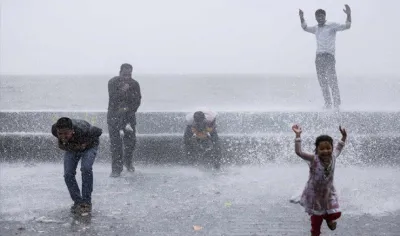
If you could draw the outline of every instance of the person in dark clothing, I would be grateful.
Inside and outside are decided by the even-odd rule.
[[[72,213],[90,214],[92,206],[91,201],[91,196],[93,189],[93,172],[92,167],[97,154],[99,143],[99,138],[102,133],[102,129],[91,125],[87,122],[83,120],[72,119],[65,117],[61,117],[56,123],[52,125],[51,131],[54,136],[58,138],[58,147],[65,151],[64,160],[64,179],[71,197],[74,202],[73,206],[70,208]],[[75,177],[77,166],[80,159],[81,161],[82,183],[82,195]]]
[[[349,6],[345,5],[344,13],[347,15],[345,24],[332,23],[326,22],[326,12],[322,9],[318,9],[315,13],[315,17],[318,24],[315,26],[308,26],[304,18],[304,14],[302,10],[299,10],[301,25],[304,31],[315,34],[317,42],[316,58],[315,62],[318,80],[322,91],[325,103],[325,109],[331,109],[333,100],[334,108],[338,109],[341,103],[338,82],[335,65],[336,64],[335,55],[336,33],[345,30],[350,29],[351,25],[351,10]]]
[[[122,64],[120,68],[120,75],[109,80],[108,85],[109,99],[107,119],[108,127],[110,138],[112,161],[112,168],[111,177],[119,177],[123,169],[124,164],[129,172],[133,172],[135,170],[132,163],[133,154],[136,144],[136,113],[141,103],[141,95],[140,86],[138,82],[132,78],[132,66],[129,64]]]
[[[188,114],[186,118],[187,124],[184,134],[184,144],[185,152],[187,159],[191,162],[193,162],[200,159],[201,160],[205,159],[211,162],[214,168],[218,169],[220,168],[221,156],[219,139],[216,126],[216,114],[210,111],[197,111],[197,112]]]

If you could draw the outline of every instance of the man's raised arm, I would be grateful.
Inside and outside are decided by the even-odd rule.
[[[304,18],[304,14],[302,10],[300,8],[299,11],[299,15],[301,23],[301,27],[302,27],[304,31],[311,33],[315,34],[316,29],[315,25],[314,27],[308,27],[306,22]]]
[[[335,26],[335,30],[338,31],[343,31],[349,29],[350,29],[351,25],[351,20],[352,22],[351,15],[351,10],[349,6],[349,5],[345,4],[345,9],[342,10],[346,13],[347,17],[346,18],[346,23],[344,24],[336,24]]]

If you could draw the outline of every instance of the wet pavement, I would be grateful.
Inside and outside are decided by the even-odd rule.
[[[74,217],[68,211],[72,203],[63,179],[62,163],[37,163],[33,165],[0,163],[0,235],[120,235],[258,235],[309,235],[310,224],[309,218],[300,206],[289,203],[290,197],[300,191],[305,184],[308,174],[307,164],[289,164],[283,163],[258,166],[227,167],[218,172],[205,167],[169,166],[138,166],[135,173],[125,173],[119,178],[109,178],[110,165],[106,163],[95,163],[94,172],[93,212],[91,217]],[[343,215],[339,221],[337,230],[331,232],[324,223],[321,235],[400,235],[400,201],[400,172],[397,167],[379,167],[337,166],[335,181],[339,194]],[[80,184],[80,171],[76,176]]]

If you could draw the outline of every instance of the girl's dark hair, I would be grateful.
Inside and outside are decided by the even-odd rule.
[[[330,143],[332,147],[333,145],[333,141],[332,137],[331,137],[327,135],[321,135],[317,137],[315,143],[315,153],[317,153],[317,151],[318,147],[321,142],[325,142],[325,141]]]
[[[58,120],[56,124],[56,128],[59,129],[72,129],[73,127],[72,120],[70,118],[66,117],[63,117],[59,119]]]

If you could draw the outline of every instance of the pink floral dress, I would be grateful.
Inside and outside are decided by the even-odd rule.
[[[322,164],[319,157],[315,155],[301,152],[301,141],[297,138],[295,146],[297,154],[304,159],[308,159],[309,169],[309,178],[304,189],[299,203],[304,207],[306,212],[311,215],[322,215],[340,212],[337,193],[334,184],[334,175],[336,159],[340,154],[345,144],[341,141],[338,143],[332,155],[331,163],[326,169]]]

